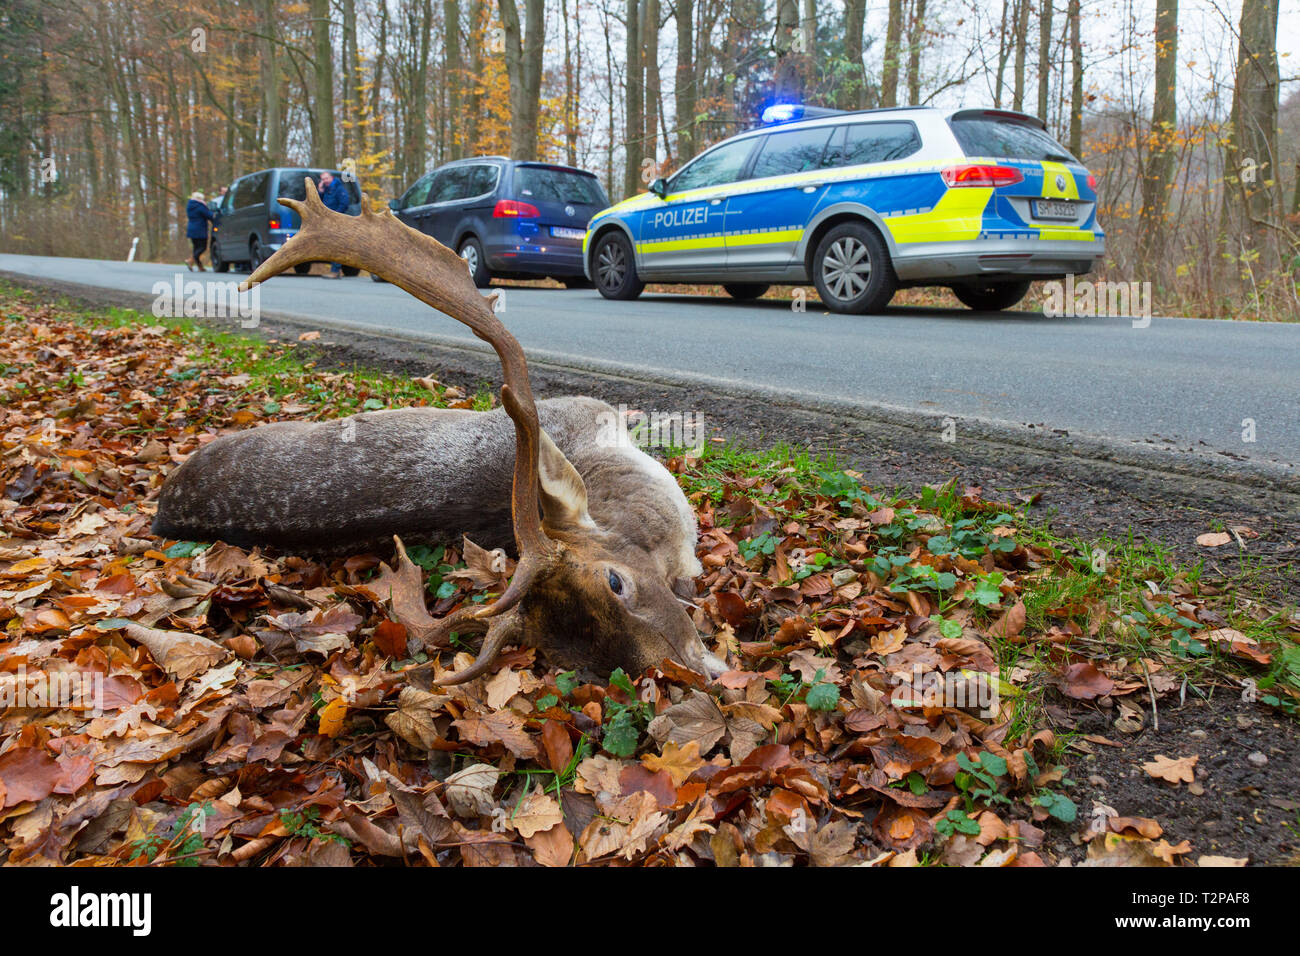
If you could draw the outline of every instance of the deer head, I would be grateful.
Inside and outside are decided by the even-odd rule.
[[[540,427],[522,348],[496,316],[489,298],[479,294],[462,259],[437,241],[400,223],[388,209],[376,214],[365,208],[356,218],[326,209],[308,178],[305,201],[280,199],[301,216],[301,230],[253,273],[241,288],[248,288],[303,262],[334,261],[374,273],[439,311],[467,325],[496,351],[504,369],[501,401],[515,428],[515,448],[510,511],[519,560],[508,587],[493,604],[462,607],[441,620],[433,642],[444,647],[452,631],[487,630],[480,654],[471,666],[441,681],[446,684],[460,683],[485,673],[506,643],[538,646],[560,666],[585,666],[607,671],[619,666],[634,674],[667,658],[700,671],[715,670],[688,613],[675,593],[663,557],[628,547],[594,524],[588,512],[586,487],[580,474]]]

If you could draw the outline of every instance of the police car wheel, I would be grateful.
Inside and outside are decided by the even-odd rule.
[[[740,301],[748,301],[756,299],[765,293],[770,286],[766,284],[754,283],[730,283],[723,286],[724,290],[733,298]]]
[[[301,263],[294,266],[294,272],[298,275],[306,275],[310,273],[312,263]]]
[[[885,244],[877,232],[863,223],[851,222],[834,227],[820,240],[813,258],[813,281],[824,304],[833,312],[858,314],[879,312],[888,304],[896,289],[897,283]]]
[[[617,300],[635,299],[644,289],[644,283],[638,279],[631,247],[627,240],[621,233],[611,232],[600,240],[593,257],[596,286],[604,297]]]
[[[1030,289],[1030,281],[1017,281],[991,282],[958,286],[954,286],[952,290],[957,298],[966,306],[976,311],[998,311],[1009,308],[1022,300]]]

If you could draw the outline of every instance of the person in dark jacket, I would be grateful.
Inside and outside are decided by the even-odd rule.
[[[334,211],[346,214],[351,204],[351,198],[348,190],[344,183],[337,179],[329,171],[323,171],[320,176],[318,186],[323,204],[328,208]],[[342,277],[341,264],[335,262],[330,264],[330,271],[326,277],[336,279]]]
[[[194,191],[186,205],[187,222],[186,235],[192,243],[192,255],[185,263],[191,271],[205,271],[201,258],[208,245],[208,225],[213,219],[213,215],[206,202],[202,191]]]

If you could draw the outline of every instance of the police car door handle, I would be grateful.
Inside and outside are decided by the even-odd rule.
[[[812,193],[822,188],[826,183],[813,183],[805,185],[801,190],[805,193]]]
[[[711,205],[717,205],[723,202],[725,197],[717,196],[709,197],[709,201]]]

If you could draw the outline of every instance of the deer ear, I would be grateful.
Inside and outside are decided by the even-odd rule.
[[[549,533],[570,531],[592,527],[594,523],[589,515],[587,493],[583,479],[545,431],[539,432],[539,482],[543,519],[543,530]]]

